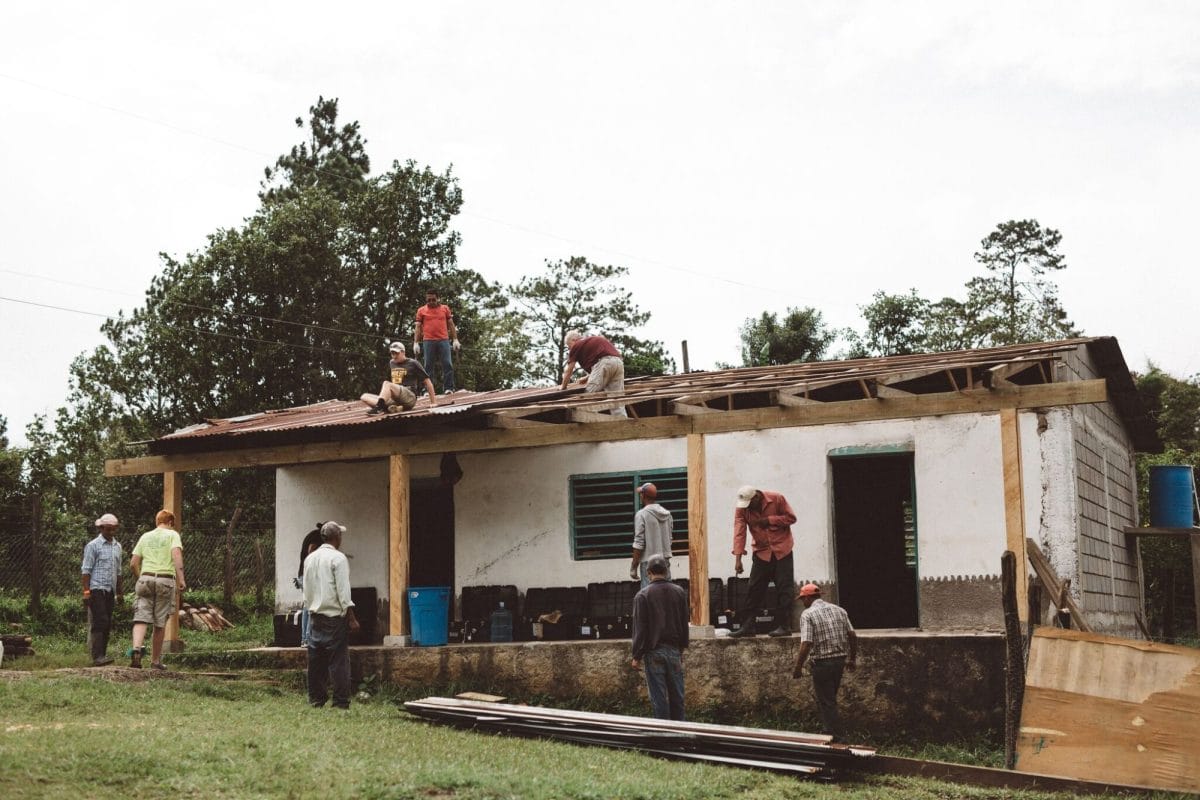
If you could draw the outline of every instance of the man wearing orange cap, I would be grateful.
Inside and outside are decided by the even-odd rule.
[[[854,671],[856,667],[857,643],[855,632],[844,609],[821,599],[821,589],[815,584],[809,583],[800,588],[799,597],[805,608],[800,620],[801,645],[793,674],[794,679],[801,677],[804,664],[811,658],[811,669],[814,695],[822,722],[823,732],[832,736],[836,742],[843,733],[837,702],[837,697],[844,670]]]
[[[769,581],[774,580],[777,591],[777,626],[767,634],[773,636],[789,636],[794,591],[793,540],[790,526],[796,522],[795,515],[783,494],[757,489],[752,486],[743,486],[738,490],[735,511],[733,553],[735,557],[735,573],[739,575],[743,572],[742,557],[745,553],[747,529],[751,534],[753,552],[746,607],[743,611],[741,628],[731,635],[736,638],[755,635],[755,617],[759,609],[763,608]]]
[[[635,532],[632,548],[632,560],[629,577],[634,580],[640,580],[640,588],[644,589],[649,585],[649,579],[646,564],[653,555],[662,555],[668,564],[667,580],[671,579],[669,566],[672,553],[673,527],[673,517],[671,512],[657,502],[657,489],[655,484],[647,482],[636,489],[644,506],[636,513],[634,523]]]

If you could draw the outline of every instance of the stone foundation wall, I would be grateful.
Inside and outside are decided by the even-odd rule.
[[[840,697],[846,721],[857,729],[893,734],[899,731],[922,732],[942,739],[1003,727],[1003,637],[991,634],[866,633],[860,634],[860,669],[846,675]],[[446,686],[499,691],[517,697],[549,696],[562,700],[586,698],[592,702],[646,700],[644,676],[629,669],[629,640],[455,645],[427,648],[351,648],[354,681],[375,673],[385,683],[410,688],[428,686],[433,693]],[[718,719],[735,719],[740,711],[759,710],[795,716],[798,726],[817,718],[808,674],[796,681],[790,675],[800,644],[798,637],[774,639],[759,637],[749,640],[707,639],[694,641],[685,654],[686,700],[689,709],[716,709]],[[294,649],[277,651],[287,666],[303,666],[304,651]]]

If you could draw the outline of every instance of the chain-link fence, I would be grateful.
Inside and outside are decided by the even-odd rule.
[[[83,546],[98,534],[95,529],[57,531],[49,529],[40,518],[37,504],[31,503],[26,507],[7,507],[0,510],[0,594],[11,599],[29,598],[31,612],[36,614],[42,597],[79,594]],[[275,548],[274,525],[270,522],[239,521],[232,532],[226,528],[182,528],[184,570],[190,590],[205,590],[220,595],[255,594],[260,605],[269,604],[273,595],[275,576]],[[140,533],[122,529],[115,535],[123,549],[123,575],[125,592],[132,591],[133,585],[128,563]]]

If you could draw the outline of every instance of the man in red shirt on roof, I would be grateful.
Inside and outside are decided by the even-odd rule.
[[[426,292],[426,304],[417,309],[413,349],[415,356],[421,356],[424,345],[424,370],[429,376],[433,377],[435,363],[441,366],[444,395],[456,392],[455,376],[451,358],[451,350],[457,353],[460,348],[452,313],[449,306],[439,303],[437,292],[431,289]]]
[[[565,335],[564,342],[568,349],[568,361],[562,377],[561,388],[566,389],[577,364],[589,373],[585,380],[587,393],[600,392],[608,392],[617,395],[624,394],[624,366],[620,354],[608,339],[599,335],[583,336],[578,330],[572,330]],[[626,410],[622,405],[608,411],[612,416],[627,417]]]
[[[753,560],[749,581],[747,601],[740,629],[731,635],[738,638],[755,635],[755,615],[763,607],[769,581],[774,580],[777,593],[777,627],[769,632],[770,636],[790,636],[790,622],[795,589],[793,558],[793,539],[790,526],[796,522],[796,516],[784,496],[779,493],[757,489],[752,486],[743,486],[738,490],[735,511],[733,553],[735,557],[735,573],[739,575],[743,572],[742,557],[745,553],[746,535],[748,528],[752,537]]]

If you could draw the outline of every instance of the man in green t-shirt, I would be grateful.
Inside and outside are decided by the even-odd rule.
[[[167,621],[175,611],[175,591],[183,592],[186,588],[183,566],[181,538],[174,528],[176,523],[174,512],[162,510],[156,514],[156,529],[142,534],[132,552],[131,568],[136,578],[131,668],[141,668],[147,626],[153,624],[151,668],[163,670],[162,649]]]

